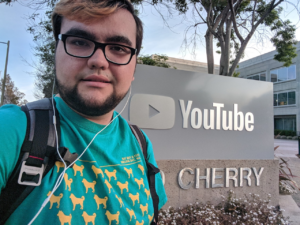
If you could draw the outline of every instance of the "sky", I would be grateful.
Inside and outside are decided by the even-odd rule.
[[[34,74],[34,68],[24,61],[31,63],[38,62],[33,50],[34,45],[32,35],[27,31],[28,23],[25,17],[35,12],[35,11],[18,3],[15,3],[10,6],[4,4],[0,4],[0,42],[5,42],[10,41],[10,47],[9,52],[7,73],[10,75],[16,86],[21,92],[25,93],[25,98],[29,101],[34,101],[35,81]],[[172,57],[202,62],[206,62],[206,54],[204,41],[200,42],[196,51],[196,56],[194,56],[188,51],[183,51],[182,45],[184,38],[184,32],[190,21],[175,14],[173,17],[167,20],[168,25],[165,24],[157,11],[149,6],[140,7],[140,17],[144,25],[144,31],[143,48],[140,55],[163,54]],[[255,42],[251,42],[245,52],[245,60],[273,50],[275,49],[269,41],[259,41],[259,43]],[[7,45],[0,43],[0,69],[2,78],[4,73]],[[294,23],[298,23],[298,15],[293,11],[288,14],[284,14],[285,17],[291,19]],[[215,64],[219,64],[219,55],[215,54]],[[296,35],[297,40],[300,40],[300,29],[298,29]],[[163,15],[167,15],[167,11],[163,9],[161,11]],[[205,26],[199,33],[205,33]]]

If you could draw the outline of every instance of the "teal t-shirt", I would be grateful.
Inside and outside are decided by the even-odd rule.
[[[102,132],[96,138],[84,154],[73,166],[66,171],[63,180],[33,224],[120,224],[150,224],[153,218],[154,211],[147,178],[147,169],[142,151],[126,120],[119,116]],[[26,131],[26,117],[19,107],[14,105],[4,105],[0,110],[0,191],[4,188],[7,180],[17,161]],[[71,153],[81,154],[97,132],[101,130],[104,126],[92,122],[82,117],[69,108],[60,97],[55,99],[61,122],[61,146],[67,147]],[[9,218],[5,224],[28,224],[38,211],[53,188],[57,179],[63,170],[63,163],[57,162],[43,179],[42,184],[34,189],[32,193],[28,196]],[[160,174],[156,174],[156,190],[159,197],[159,209],[165,204],[167,199]],[[145,134],[147,146],[149,162],[157,167],[151,143]],[[118,114],[114,112],[114,117]]]

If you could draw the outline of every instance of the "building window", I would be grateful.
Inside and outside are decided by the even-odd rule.
[[[262,81],[266,81],[266,73],[259,73],[261,74],[252,75],[247,77],[247,79],[258,80]]]
[[[278,106],[291,105],[295,105],[296,103],[296,95],[295,91],[290,91],[292,92],[286,92],[275,94],[273,96],[273,106]]]
[[[290,80],[296,79],[296,66],[294,65],[292,65],[288,67],[283,67],[273,70],[270,71],[271,77],[271,82],[276,83],[276,82],[280,82]]]
[[[274,118],[274,129],[279,130],[283,130],[296,131],[296,117],[294,116],[286,116],[284,117],[278,118]]]

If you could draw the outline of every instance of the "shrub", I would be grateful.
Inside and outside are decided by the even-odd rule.
[[[281,130],[275,129],[274,131],[274,135],[278,135],[291,136],[296,136],[296,134],[297,136],[296,131],[285,130]]]
[[[274,224],[280,224],[278,225],[288,224],[287,219],[283,217],[282,212],[279,208],[280,207],[268,206],[271,196],[269,194],[267,200],[263,200],[259,198],[259,195],[250,193],[248,197],[247,194],[244,199],[233,197],[234,192],[230,189],[227,199],[222,195],[223,200],[221,204],[215,206],[209,203],[205,204],[198,204],[200,203],[191,204],[181,209],[170,208],[166,210],[160,210],[159,215],[159,224],[177,225],[186,225],[190,224],[197,225],[211,225],[215,224],[224,225],[230,225],[234,224],[239,225]]]
[[[290,184],[291,183],[284,181],[286,180],[283,180],[279,182],[279,193],[285,195],[290,195],[296,193],[297,193],[296,188]]]

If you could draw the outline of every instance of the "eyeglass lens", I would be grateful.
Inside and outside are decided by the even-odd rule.
[[[95,43],[86,39],[83,38],[68,36],[65,43],[67,52],[72,55],[74,56],[83,57],[88,57],[92,55],[94,51],[95,47]],[[114,44],[109,44],[105,46],[105,53],[104,53],[107,59],[116,63],[123,64],[124,64],[128,63],[131,57],[131,49],[126,47]]]

